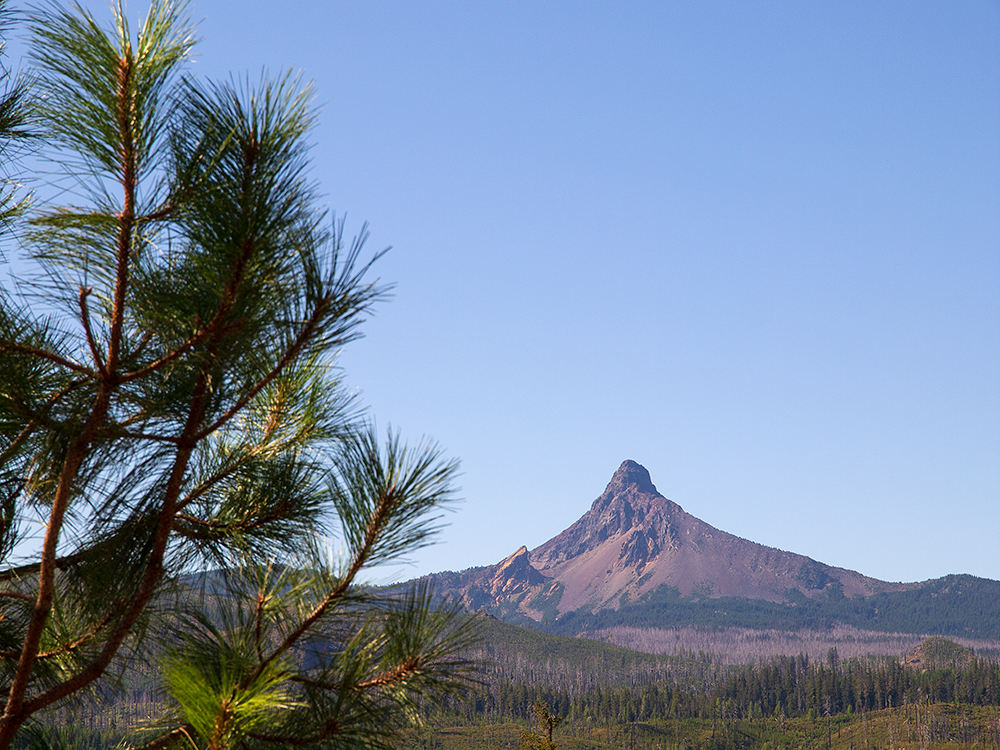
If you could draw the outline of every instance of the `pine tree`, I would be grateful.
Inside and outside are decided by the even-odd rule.
[[[17,185],[10,172],[21,147],[31,140],[32,103],[25,81],[5,67],[0,58],[0,227],[8,227],[15,218],[22,214],[27,207],[27,200],[18,194]],[[10,25],[11,13],[5,0],[0,0],[0,56],[6,45],[5,37]]]
[[[534,732],[530,731],[522,732],[521,747],[525,750],[555,750],[555,744],[553,740],[553,731],[563,719],[549,710],[548,703],[537,698],[533,709],[538,729]]]
[[[109,29],[84,10],[46,6],[30,20],[41,133],[73,204],[40,209],[32,218],[22,240],[33,271],[0,297],[0,632],[0,748],[41,712],[99,685],[106,696],[121,673],[142,659],[161,670],[170,709],[145,739],[149,748],[190,741],[201,747],[337,744],[388,746],[393,730],[414,718],[421,705],[462,687],[469,665],[454,656],[469,636],[452,613],[433,609],[427,590],[386,591],[365,584],[364,572],[430,542],[438,508],[450,499],[456,466],[429,443],[407,449],[395,435],[380,441],[338,379],[332,355],[359,335],[358,325],[388,290],[367,278],[371,262],[360,262],[365,232],[345,247],[342,228],[317,208],[316,188],[307,177],[307,137],[315,119],[310,88],[291,76],[203,84],[182,75],[195,39],[183,5],[157,0],[134,37],[120,4]],[[335,530],[342,552],[332,554],[320,535]]]

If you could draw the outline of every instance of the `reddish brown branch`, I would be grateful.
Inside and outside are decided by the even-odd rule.
[[[45,350],[32,347],[5,340],[0,340],[0,351],[12,351],[37,357],[54,363],[72,370],[95,378],[98,374],[93,370],[87,367],[62,357],[54,353]]]
[[[118,115],[118,129],[121,142],[121,183],[123,190],[122,210],[119,215],[119,229],[117,247],[116,281],[112,304],[110,335],[106,368],[109,378],[116,378],[119,364],[129,272],[129,267],[135,222],[136,162],[136,145],[134,140],[135,106],[133,84],[134,62],[130,43],[126,43],[124,53],[119,62]]]
[[[239,326],[230,326],[224,329],[219,328],[223,316],[228,312],[228,308],[220,307],[213,319],[193,336],[175,350],[139,370],[119,377],[120,382],[129,382],[149,375],[177,359],[195,347],[217,334],[237,331]]]
[[[75,652],[82,645],[93,638],[110,623],[113,618],[114,610],[111,610],[100,623],[99,623],[89,632],[81,636],[75,641],[66,643],[60,648],[40,653],[36,656],[36,660],[41,660],[48,659],[66,654]],[[0,652],[0,656],[7,658],[16,658],[20,655],[19,652]]]
[[[346,574],[339,582],[302,622],[288,634],[266,659],[262,660],[240,686],[245,687],[260,675],[267,666],[286,652],[322,617],[331,604],[343,596],[349,589],[359,571],[364,568],[371,550],[383,532],[395,502],[395,485],[381,495],[377,505],[367,525],[363,542]]]
[[[220,428],[235,416],[254,398],[265,388],[272,383],[289,364],[297,359],[302,350],[311,338],[319,324],[329,305],[329,299],[325,298],[316,308],[293,343],[289,347],[274,368],[239,399],[220,417],[200,433],[199,438],[205,438]]]
[[[242,457],[222,470],[215,473],[196,487],[178,503],[178,511],[183,509],[199,498],[203,496],[215,486],[229,477],[245,464],[249,459],[257,455],[265,449],[278,425],[275,421],[271,419],[260,441]]]
[[[357,683],[354,688],[363,690],[383,687],[403,682],[413,675],[419,672],[420,665],[420,661],[418,657],[411,657],[402,664],[391,670],[384,672],[376,677],[368,680]]]
[[[186,425],[179,442],[172,469],[164,490],[164,496],[151,549],[142,579],[133,600],[125,609],[97,657],[82,670],[63,682],[52,687],[23,704],[22,712],[25,717],[85,687],[103,674],[148,603],[163,572],[163,561],[169,539],[177,501],[195,444],[192,439],[192,435],[201,416],[207,389],[207,374],[203,372],[196,385]]]
[[[161,750],[177,742],[186,737],[190,740],[195,731],[193,726],[189,724],[185,724],[170,731],[140,746],[137,750]]]
[[[38,570],[38,593],[26,631],[18,664],[13,677],[5,710],[0,720],[0,747],[8,746],[14,734],[23,722],[35,709],[26,704],[24,698],[38,653],[42,634],[52,606],[56,565],[56,550],[69,500],[77,474],[86,457],[91,440],[107,413],[110,404],[111,390],[105,381],[100,387],[89,417],[67,452],[51,508]]]
[[[411,657],[402,664],[390,670],[385,671],[370,679],[346,686],[342,683],[329,683],[296,676],[290,677],[291,681],[310,687],[325,690],[340,691],[345,689],[368,690],[397,684],[420,672],[421,663],[419,657]]]
[[[12,701],[8,701],[8,712],[17,717],[4,725],[6,714],[0,721],[0,747],[5,746],[4,731],[11,735],[27,716],[85,687],[103,674],[148,603],[163,572],[163,561],[174,525],[177,506],[186,472],[195,447],[200,440],[198,428],[203,418],[211,381],[210,373],[215,359],[220,334],[217,330],[207,350],[198,379],[192,392],[190,405],[185,425],[178,439],[174,463],[164,489],[163,499],[151,548],[142,580],[132,601],[125,610],[98,656],[80,672],[27,701],[22,700],[27,678],[21,689],[21,698],[12,709]],[[235,268],[227,288],[238,288],[238,278],[248,258],[244,257]],[[253,243],[248,239],[245,254],[252,251]],[[40,576],[45,574],[45,559],[44,554]],[[112,380],[114,372],[109,363]]]
[[[306,737],[283,736],[251,732],[248,736],[255,740],[297,747],[301,747],[318,743],[328,739],[343,731],[341,723],[335,720],[330,720],[320,732]]]
[[[108,374],[98,348],[91,326],[89,312],[86,299],[92,292],[92,287],[85,288],[81,287],[79,293],[79,304],[82,323],[90,350],[93,359],[101,376],[106,378]]]
[[[176,513],[173,529],[187,537],[204,541],[217,539],[220,532],[233,531],[251,531],[286,517],[287,511],[291,509],[291,504],[286,502],[270,513],[248,520],[232,522],[222,522],[201,519],[185,514]],[[199,526],[211,531],[198,531],[191,526]]]

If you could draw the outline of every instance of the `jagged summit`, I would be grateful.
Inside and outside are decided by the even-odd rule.
[[[621,560],[623,564],[642,567],[658,554],[665,545],[669,546],[675,539],[671,519],[683,509],[659,494],[644,467],[632,460],[625,460],[615,473],[605,490],[579,520],[557,536],[530,552],[532,564],[544,573],[596,549],[610,540],[621,540]]]
[[[652,482],[647,468],[630,459],[624,461],[616,471],[602,496],[621,493],[634,486],[638,492],[660,495]]]
[[[693,516],[658,492],[647,470],[633,460],[623,461],[603,492],[574,524],[532,551],[522,547],[500,563],[461,574],[435,575],[440,593],[461,598],[470,609],[488,608],[512,609],[535,619],[577,610],[592,611],[610,607],[615,609],[665,585],[689,597],[740,597],[778,602],[788,601],[791,591],[809,597],[824,594],[854,596],[892,590],[905,586],[878,581],[849,570],[828,566],[807,557],[760,545],[722,531]]]

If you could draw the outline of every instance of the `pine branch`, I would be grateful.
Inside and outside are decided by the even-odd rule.
[[[290,503],[284,503],[276,510],[250,520],[231,522],[223,522],[201,519],[185,514],[177,514],[172,529],[185,537],[202,541],[211,541],[220,539],[227,533],[251,531],[265,527],[286,517],[293,507]],[[199,527],[206,530],[199,531],[191,527]]]
[[[295,747],[302,747],[316,744],[330,739],[342,733],[344,728],[341,722],[332,720],[325,724],[322,730],[305,737],[299,737],[291,735],[277,735],[255,732],[251,732],[247,735],[253,739],[264,742],[287,745]]]
[[[25,718],[37,709],[25,704],[25,697],[44,628],[51,610],[56,572],[56,549],[73,485],[94,433],[106,414],[110,404],[111,390],[102,382],[93,410],[78,436],[72,443],[65,460],[53,501],[43,545],[38,575],[38,594],[27,628],[20,657],[12,681],[4,712],[0,719],[0,747],[6,747]]]
[[[183,739],[188,739],[194,747],[198,747],[194,740],[195,731],[193,726],[189,724],[185,724],[166,733],[145,743],[134,750],[161,750],[174,744]]]
[[[36,429],[44,424],[49,424],[48,420],[43,418],[40,413],[34,413],[24,408],[19,401],[17,405],[29,419],[28,423],[21,431],[8,445],[0,455],[0,465],[4,465],[14,454],[18,448]],[[73,390],[87,381],[81,380],[76,380],[49,396],[44,405],[45,412],[56,404],[61,398],[69,394]],[[4,580],[3,573],[0,571],[0,581]]]
[[[81,321],[83,325],[88,345],[90,349],[92,357],[102,378],[108,379],[108,372],[102,359],[91,327],[90,317],[86,301],[87,296],[93,293],[92,287],[81,287],[79,293],[79,302]]]
[[[23,344],[8,340],[0,340],[0,353],[6,351],[10,351],[39,358],[94,378],[98,377],[98,373],[80,364],[64,358],[54,353]]]
[[[240,460],[228,464],[223,471],[216,472],[193,488],[185,497],[178,502],[178,512],[205,495],[222,482],[231,477],[253,459],[260,456],[267,450],[271,449],[270,440],[274,433],[278,428],[278,422],[270,420],[260,441],[252,448],[244,453]]]
[[[111,610],[106,615],[103,620],[88,632],[74,641],[65,643],[62,647],[52,650],[38,653],[35,660],[44,660],[66,655],[76,652],[80,647],[97,636],[103,630],[109,625],[114,616],[115,611]],[[14,659],[20,657],[20,652],[0,652],[0,657]],[[31,602],[30,597],[25,597],[27,601]]]
[[[381,496],[374,514],[369,520],[365,541],[361,549],[356,552],[350,567],[338,583],[326,596],[282,641],[266,658],[262,660],[241,684],[244,688],[259,676],[263,671],[295,645],[323,616],[332,604],[344,596],[350,588],[357,574],[364,568],[368,553],[374,546],[390,514],[390,509],[394,501],[393,494],[394,488],[391,488]]]
[[[210,435],[222,427],[247,406],[257,395],[271,384],[281,373],[285,369],[298,358],[307,344],[314,334],[329,306],[329,300],[324,300],[324,304],[318,305],[293,343],[285,352],[276,365],[266,375],[253,386],[222,415],[210,425],[202,430],[199,436],[201,440]]]

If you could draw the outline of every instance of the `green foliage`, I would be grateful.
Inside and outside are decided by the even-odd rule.
[[[35,114],[35,105],[25,80],[14,74],[0,60],[0,159],[0,227],[7,227],[28,208],[28,200],[18,195],[18,186],[11,173],[12,166],[21,149],[33,139],[32,127]],[[6,35],[10,26],[10,12],[6,0],[0,0],[0,56],[4,51]],[[7,552],[0,547],[0,553]]]
[[[524,750],[555,750],[555,744],[553,740],[553,732],[560,723],[562,719],[550,712],[548,705],[544,701],[536,700],[534,708],[536,731],[526,731],[522,733],[521,746]]]
[[[242,664],[241,653],[211,654],[212,660],[193,658],[191,653],[176,653],[165,661],[163,670],[166,689],[179,706],[180,712],[198,735],[206,739],[209,747],[229,747],[276,721],[280,713],[297,706],[290,700],[281,662],[274,662],[258,674],[248,674],[248,665]]]
[[[554,621],[558,615],[558,605],[564,592],[564,588],[562,584],[558,582],[554,582],[547,587],[539,591],[529,602],[529,607],[534,610],[541,613],[545,621]]]
[[[932,667],[965,666],[971,661],[972,655],[971,650],[957,643],[941,637],[931,637],[923,641],[918,648],[920,654]]]
[[[27,722],[89,694],[109,702],[138,669],[162,669],[166,712],[151,725],[145,741],[157,749],[181,741],[203,747],[349,744],[388,747],[396,730],[418,720],[421,708],[464,688],[471,665],[456,654],[470,639],[473,625],[431,605],[428,591],[393,592],[366,586],[365,572],[431,542],[439,508],[451,499],[456,466],[429,443],[407,448],[395,434],[381,440],[341,384],[333,359],[388,289],[367,277],[372,262],[360,260],[367,231],[345,244],[342,227],[318,208],[317,187],[308,180],[308,136],[316,118],[310,87],[290,75],[214,83],[196,81],[183,74],[195,37],[183,3],[156,0],[136,35],[119,5],[108,28],[80,7],[42,6],[30,15],[43,157],[52,160],[69,203],[37,208],[25,232],[26,261],[35,269],[0,295],[0,598],[0,747],[9,746]],[[184,578],[195,569],[216,568],[202,591],[189,591]],[[0,140],[19,133],[5,126],[0,103]],[[337,556],[326,539],[340,535]]]

